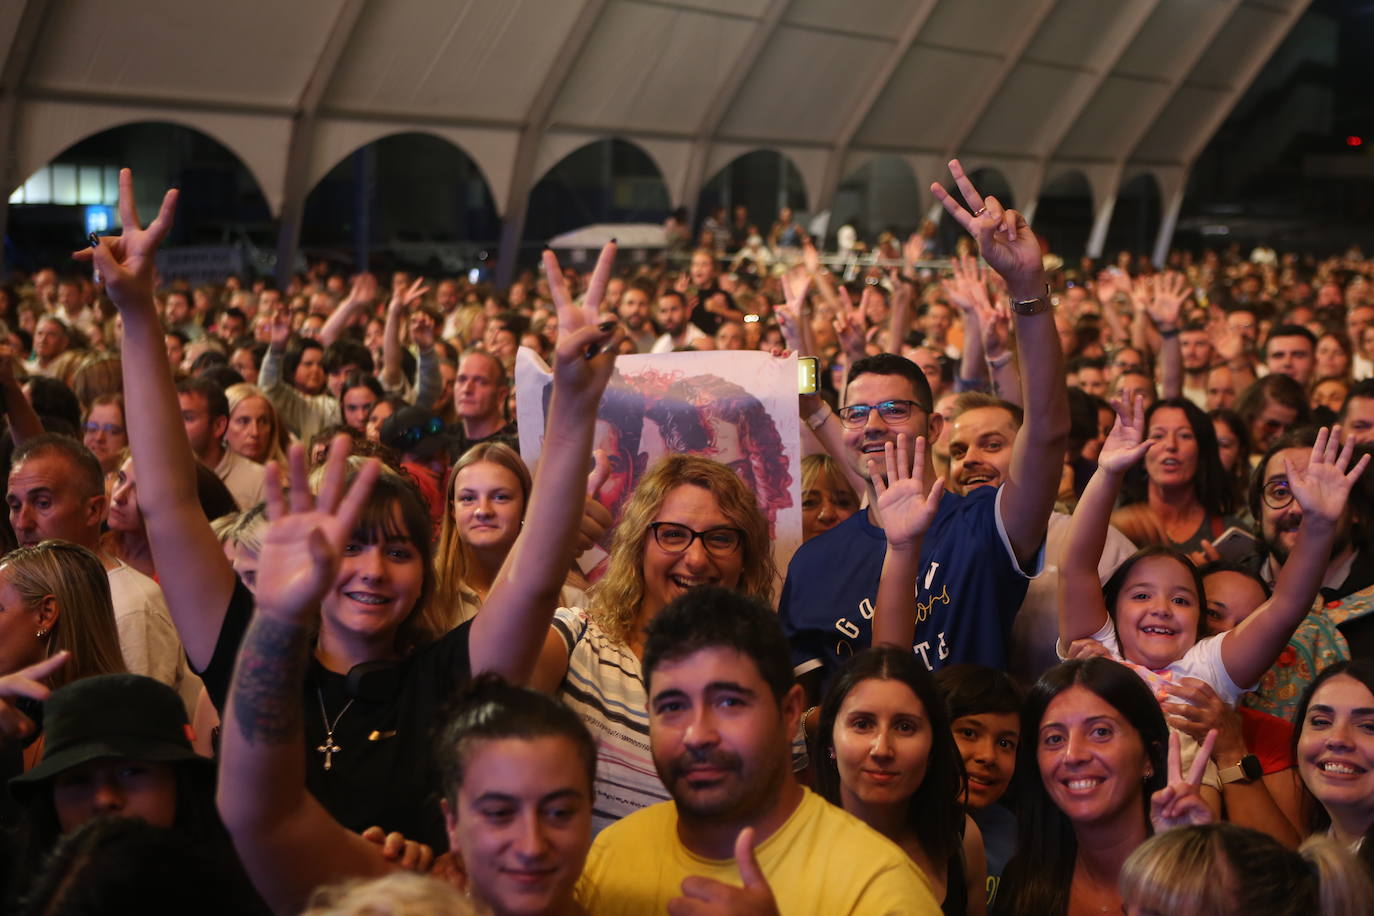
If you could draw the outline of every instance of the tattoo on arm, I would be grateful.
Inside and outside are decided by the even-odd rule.
[[[251,743],[279,744],[294,740],[299,742],[302,725],[300,691],[308,658],[309,630],[296,625],[284,623],[259,614],[254,616],[240,649],[231,690],[234,713],[241,735]]]

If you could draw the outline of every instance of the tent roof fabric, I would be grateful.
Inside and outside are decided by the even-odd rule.
[[[694,205],[702,184],[735,156],[759,148],[778,150],[796,163],[813,210],[826,207],[840,181],[877,155],[900,155],[923,183],[943,178],[945,159],[958,154],[968,169],[996,167],[1022,202],[1066,171],[1081,171],[1098,196],[1140,172],[1154,173],[1166,195],[1181,186],[1181,178],[1309,0],[526,0],[181,0],[11,0],[0,5],[0,173],[8,192],[71,144],[110,127],[147,119],[181,123],[214,137],[242,159],[277,215],[298,202],[329,169],[362,145],[389,134],[419,130],[447,139],[471,156],[489,183],[499,212],[524,205],[530,185],[566,154],[595,139],[614,135],[639,145],[660,168],[674,204]]]

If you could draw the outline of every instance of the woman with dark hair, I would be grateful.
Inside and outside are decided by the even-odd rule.
[[[1146,453],[1144,462],[1130,471],[1122,484],[1122,507],[1142,503],[1174,549],[1185,554],[1199,553],[1195,561],[1202,561],[1203,540],[1214,541],[1228,527],[1242,523],[1233,514],[1238,503],[1229,479],[1219,459],[1215,428],[1204,412],[1185,397],[1156,401],[1145,411],[1145,434],[1157,444]]]
[[[922,868],[945,914],[986,913],[985,871],[982,836],[964,810],[965,775],[940,695],[926,666],[910,651],[886,646],[868,649],[853,657],[840,673],[821,705],[812,758],[816,763],[816,789],[828,800],[849,812],[897,844]]]
[[[346,374],[339,393],[339,405],[344,424],[362,433],[366,431],[369,417],[376,403],[385,398],[385,393],[380,383],[372,375],[355,370]]]
[[[1312,832],[1325,832],[1355,853],[1374,876],[1374,662],[1367,658],[1338,662],[1322,671],[1303,695],[1295,720],[1294,750],[1300,776],[1316,804],[1312,806]]]
[[[1255,454],[1263,453],[1287,430],[1310,423],[1310,409],[1306,393],[1298,382],[1285,375],[1274,373],[1257,380],[1241,393],[1235,405],[1236,412],[1248,427]]]
[[[1170,739],[1157,699],[1140,678],[1118,663],[1101,657],[1069,661],[1050,670],[1032,688],[1023,707],[1017,765],[1019,813],[1017,855],[1007,866],[994,911],[1017,916],[1058,916],[1072,912],[1122,912],[1117,886],[1122,866],[1129,854],[1155,831],[1210,820],[1210,813],[1195,792],[1202,773],[1198,766],[1182,781],[1176,739]]]
[[[291,335],[289,316],[285,312],[271,316],[271,341],[259,371],[258,385],[272,402],[282,424],[302,441],[309,442],[323,429],[341,422],[338,400],[327,390],[323,347],[318,340]]]
[[[1220,408],[1207,412],[1212,422],[1217,444],[1217,454],[1234,496],[1235,511],[1243,518],[1248,515],[1246,504],[1251,471],[1252,444],[1246,425],[1234,410]]]

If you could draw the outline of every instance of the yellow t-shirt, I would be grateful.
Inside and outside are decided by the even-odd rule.
[[[802,802],[780,829],[756,847],[756,858],[770,885],[782,916],[817,914],[825,916],[910,916],[941,913],[927,880],[915,863],[895,844],[836,806],[807,789]],[[735,860],[706,860],[685,849],[678,836],[675,803],[666,801],[640,810],[609,826],[596,837],[577,891],[578,900],[592,916],[646,916],[665,913],[669,901],[681,895],[682,880],[695,874],[742,887]]]

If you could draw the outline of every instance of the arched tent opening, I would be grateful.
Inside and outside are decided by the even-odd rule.
[[[901,156],[885,155],[874,158],[842,180],[837,188],[830,221],[831,239],[839,227],[848,224],[856,230],[859,238],[872,245],[882,232],[892,232],[902,239],[918,229],[923,218],[920,189],[911,166]]]
[[[1093,208],[1092,189],[1084,174],[1076,170],[1062,173],[1042,188],[1035,211],[1033,228],[1047,243],[1050,251],[1061,256],[1067,265],[1075,265],[1085,252],[1093,224]]]
[[[1138,257],[1142,254],[1148,256],[1152,249],[1160,225],[1162,202],[1159,186],[1152,173],[1141,173],[1121,186],[1109,226],[1103,253],[1105,259],[1115,262],[1119,252],[1127,251]]]
[[[1016,202],[1012,194],[1010,185],[1005,177],[998,169],[991,167],[983,167],[969,173],[969,179],[982,196],[995,196],[1007,209],[1016,208]],[[967,237],[967,232],[942,208],[938,231],[939,252],[950,254],[955,251],[960,238]],[[954,184],[953,179],[946,174],[941,183],[961,204],[967,207],[962,195]]]
[[[723,207],[729,216],[741,205],[746,208],[749,223],[757,228],[760,235],[767,237],[782,208],[789,207],[799,216],[807,207],[807,195],[799,170],[789,157],[774,150],[764,149],[742,154],[725,165],[703,186],[697,201],[696,217],[698,226],[711,214]]]
[[[436,274],[455,274],[481,266],[481,253],[494,247],[500,232],[500,222],[487,181],[473,159],[465,151],[444,139],[429,134],[410,132],[384,136],[354,151],[329,171],[309,193],[305,202],[300,244],[306,259],[321,259],[356,269],[364,262],[372,269],[408,268]]]
[[[638,145],[619,138],[609,138],[584,145],[565,156],[537,181],[530,192],[523,234],[524,244],[539,244],[559,234],[590,224],[639,222],[662,223],[671,209],[669,192],[661,171],[651,157]]]
[[[209,135],[175,122],[137,122],[107,129],[72,144],[27,178],[19,188],[9,190],[7,261],[20,270],[70,264],[70,253],[81,246],[88,231],[115,232],[119,168],[128,166],[137,177],[138,208],[146,220],[156,213],[164,188],[180,188],[177,217],[164,249],[191,245],[246,249],[240,256],[275,252],[276,234],[268,204],[254,176],[234,152]]]

